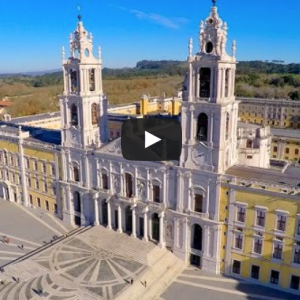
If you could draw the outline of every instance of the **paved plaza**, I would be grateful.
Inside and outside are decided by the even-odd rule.
[[[213,275],[191,267],[188,267],[173,283],[161,296],[159,300],[203,300],[293,300],[300,299],[300,297],[265,287],[246,281],[237,280],[219,275]]]
[[[50,242],[55,237],[60,237],[74,229],[70,224],[63,222],[47,212],[37,209],[30,209],[4,200],[0,200],[0,266],[3,266],[19,257],[36,249]],[[9,238],[9,243],[5,243],[5,237]],[[23,244],[23,249],[20,248]]]
[[[151,242],[146,243],[125,234],[119,234],[114,231],[106,229],[100,226],[75,229],[45,212],[34,209],[28,209],[18,205],[0,200],[0,265],[5,267],[5,271],[0,274],[0,279],[6,283],[0,286],[0,300],[36,300],[40,299],[57,300],[112,300],[142,300],[200,300],[284,300],[296,299],[296,296],[263,287],[255,284],[226,277],[209,274],[192,267],[187,267],[169,251],[161,249]],[[4,242],[4,236],[9,237],[9,243]],[[59,237],[52,242],[54,236]]]

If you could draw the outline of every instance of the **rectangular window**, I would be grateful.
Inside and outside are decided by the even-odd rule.
[[[256,220],[256,225],[261,227],[265,227],[265,223],[266,213],[267,212],[259,210],[257,211]]]
[[[35,179],[35,186],[36,190],[39,190],[39,183],[38,179]]]
[[[273,258],[278,259],[282,259],[282,251],[283,247],[282,244],[276,243],[274,245],[273,254]]]
[[[295,149],[295,155],[299,155],[299,149]]]
[[[278,148],[275,146],[273,151],[276,152],[277,152]]]
[[[300,217],[297,221],[297,235],[300,235]]]
[[[203,213],[203,196],[199,194],[195,194],[195,211],[201,213]]]
[[[271,273],[270,282],[271,284],[275,284],[278,285],[279,281],[279,277],[280,273],[278,271],[272,270]]]
[[[290,288],[295,290],[299,290],[300,281],[300,277],[293,275],[292,275],[291,279]]]
[[[243,246],[243,235],[240,234],[236,234],[235,237],[235,248],[242,250]]]
[[[50,211],[49,210],[49,201],[46,200],[45,202],[46,208],[46,210]]]
[[[108,178],[107,174],[103,174],[101,175],[102,179],[102,188],[106,190],[108,190]]]
[[[238,207],[237,210],[237,221],[240,222],[244,223],[245,221],[245,214],[246,210],[245,207]]]
[[[30,163],[28,158],[25,158],[25,165],[28,170],[30,167]]]
[[[240,274],[241,268],[241,262],[239,261],[234,260],[233,263],[232,272],[235,274]]]
[[[54,213],[57,214],[58,212],[58,208],[56,202],[54,205]]]
[[[55,165],[53,164],[51,164],[51,175],[55,176]]]
[[[253,252],[257,254],[262,254],[262,247],[263,241],[260,239],[254,239],[254,245]]]
[[[251,278],[255,279],[259,279],[260,267],[255,265],[252,265],[251,270]]]
[[[30,204],[33,205],[33,197],[34,196],[30,195],[29,194]]]
[[[56,195],[56,187],[54,185],[52,188],[52,194],[55,195]]]
[[[280,231],[285,231],[286,223],[286,216],[282,215],[277,215],[277,227],[276,229]]]
[[[46,173],[46,163],[44,162],[42,162],[42,172],[45,173]]]
[[[47,193],[48,191],[48,189],[47,182],[44,182],[43,186],[44,184],[44,192]]]
[[[299,264],[300,264],[300,248],[296,248],[295,250],[294,257],[294,263]]]
[[[41,207],[41,202],[40,198],[37,198],[37,203],[38,207]]]
[[[14,165],[14,158],[12,154],[10,157],[10,163],[13,167]]]
[[[290,149],[288,148],[287,147],[285,153],[288,154],[290,153]]]
[[[29,176],[27,179],[28,187],[31,187],[31,178]]]
[[[38,163],[35,159],[34,161],[34,170],[37,171],[38,171]]]
[[[152,189],[153,193],[153,202],[160,203],[160,187],[157,185],[153,185],[153,191]]]

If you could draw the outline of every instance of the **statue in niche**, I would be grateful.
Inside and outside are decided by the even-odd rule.
[[[120,188],[119,179],[117,175],[114,180],[114,183],[113,184],[115,193],[119,193],[120,192]]]
[[[96,103],[94,103],[93,102],[91,111],[92,117],[92,123],[93,125],[97,125],[98,123],[98,108]]]
[[[140,182],[138,186],[138,194],[141,199],[145,199],[146,195],[145,190],[145,184],[141,182]]]
[[[171,222],[169,220],[166,225],[166,239],[169,240],[173,240],[173,227]]]

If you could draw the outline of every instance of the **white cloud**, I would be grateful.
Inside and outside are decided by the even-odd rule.
[[[189,22],[189,20],[184,18],[172,18],[164,16],[159,14],[153,13],[147,13],[139,10],[133,9],[129,9],[119,6],[112,5],[114,6],[113,7],[117,8],[117,9],[129,12],[131,14],[135,15],[138,19],[147,21],[161,25],[168,28],[175,29],[179,29],[181,25],[182,25]]]

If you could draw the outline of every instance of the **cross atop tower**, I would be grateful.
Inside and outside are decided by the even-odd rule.
[[[212,0],[213,4],[213,6],[216,6],[217,0]]]

